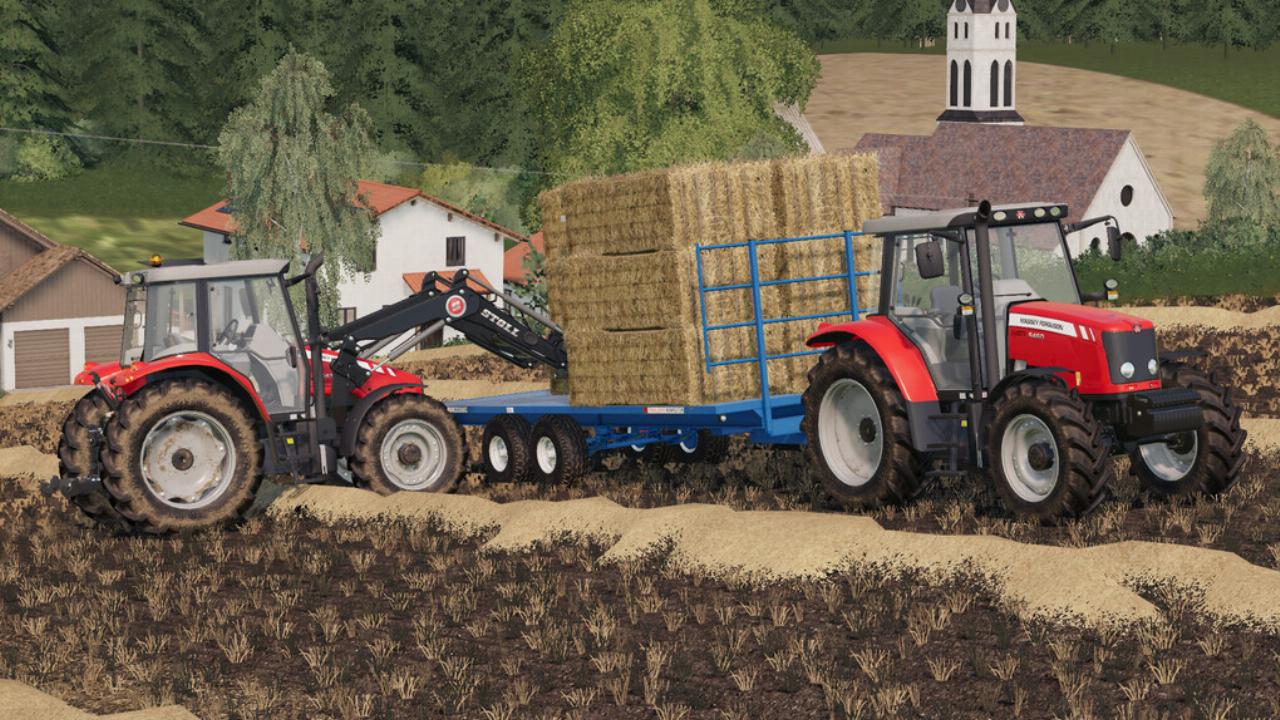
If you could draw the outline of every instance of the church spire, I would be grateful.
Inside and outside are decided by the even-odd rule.
[[[944,112],[937,121],[1023,124],[1023,119],[1016,111],[1016,13],[1011,0],[953,0],[949,7],[947,19],[947,80]]]

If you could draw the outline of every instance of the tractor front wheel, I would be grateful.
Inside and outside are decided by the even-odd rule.
[[[1192,389],[1198,394],[1203,416],[1203,426],[1196,431],[1184,433],[1171,441],[1138,445],[1130,451],[1130,473],[1137,476],[1143,487],[1160,495],[1172,496],[1198,492],[1213,496],[1229,490],[1238,480],[1244,454],[1243,447],[1248,433],[1240,426],[1241,408],[1231,401],[1229,389],[1213,381],[1211,377],[1199,369],[1182,362],[1166,362],[1161,365],[1160,374],[1163,388],[1180,387]]]
[[[802,429],[808,440],[806,454],[828,492],[846,506],[867,506],[885,503],[902,503],[914,497],[922,482],[922,460],[912,447],[905,401],[883,362],[866,346],[848,343],[826,351],[809,374],[809,384],[803,396],[804,414]]]
[[[995,401],[988,436],[988,457],[993,481],[1007,508],[1019,516],[1050,520],[1080,516],[1099,502],[1107,484],[1114,477],[1114,467],[1099,425],[1079,395],[1053,379],[1031,378],[1008,387]]]
[[[85,478],[93,475],[100,447],[92,441],[92,433],[101,431],[109,409],[107,402],[98,391],[94,390],[80,399],[65,419],[62,426],[63,432],[58,445],[59,473],[62,478],[80,477]],[[112,507],[109,494],[104,490],[75,496],[70,501],[87,516],[100,524],[112,528],[126,529],[129,522]]]
[[[431,492],[450,492],[462,474],[464,462],[464,443],[461,429],[443,404],[422,394],[402,394],[392,396],[378,403],[365,417],[358,431],[356,446],[349,461],[358,484],[384,495],[402,491]]]
[[[110,493],[114,508],[131,523],[151,533],[216,525],[240,519],[252,504],[260,479],[260,455],[253,413],[228,391],[208,382],[192,379],[158,381],[127,398],[107,424],[101,458],[104,488]]]

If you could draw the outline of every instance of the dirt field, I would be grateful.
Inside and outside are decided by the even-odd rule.
[[[574,486],[488,485],[472,473],[453,496],[405,495],[385,498],[352,489],[321,487],[289,490],[245,527],[162,539],[114,536],[90,525],[61,500],[35,496],[35,481],[52,472],[58,425],[70,403],[0,407],[0,449],[0,463],[0,676],[24,683],[0,686],[0,718],[9,692],[22,699],[29,685],[95,714],[177,704],[204,718],[560,717],[571,718],[1085,718],[1280,717],[1280,609],[1280,486],[1280,418],[1246,418],[1252,450],[1241,482],[1221,499],[1174,503],[1149,497],[1121,470],[1111,496],[1087,518],[1056,527],[1013,521],[981,479],[938,481],[908,506],[852,515],[829,502],[798,451],[736,445],[721,465],[648,465],[618,455]],[[1170,325],[1161,333],[1165,347],[1204,345],[1210,365],[1249,387],[1242,400],[1264,410],[1273,406],[1275,328],[1266,310],[1249,316],[1180,309],[1158,321],[1193,318],[1222,326]],[[414,358],[429,375],[467,375],[486,392],[507,375],[499,367],[490,381],[478,354],[437,352]],[[467,392],[469,383],[446,379],[436,389]],[[1134,314],[1154,316],[1171,310],[1140,308]]]
[[[1156,84],[1089,71],[1023,62],[1019,64],[1017,108],[1029,124],[1080,127],[1131,129],[1174,210],[1176,227],[1191,228],[1204,217],[1203,172],[1212,145],[1249,116],[1280,138],[1280,120],[1214,99]],[[884,54],[819,55],[823,73],[804,113],[828,150],[852,147],[865,132],[930,134],[944,106],[945,64],[944,57]]]

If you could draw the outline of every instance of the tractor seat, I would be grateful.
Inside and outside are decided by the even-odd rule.
[[[289,344],[270,326],[260,323],[250,326],[245,334],[246,344],[252,374],[269,409],[274,404],[278,404],[277,410],[296,410],[298,389],[298,372],[288,362]]]

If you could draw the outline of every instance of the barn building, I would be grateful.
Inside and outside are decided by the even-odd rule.
[[[0,389],[9,390],[67,385],[88,361],[102,363],[120,360],[125,290],[116,283],[117,272],[81,249],[58,244],[6,212],[0,211]]]
[[[358,192],[377,217],[378,229],[374,266],[371,272],[344,280],[337,288],[342,321],[346,322],[394,303],[418,291],[427,272],[450,275],[464,268],[502,290],[506,245],[526,242],[525,236],[441,199],[428,195],[418,189],[363,180],[358,183]],[[204,238],[204,261],[208,264],[230,260],[235,227],[231,213],[224,200],[186,218],[180,224],[201,230]],[[428,339],[426,345],[437,345],[457,334],[446,328],[443,333]]]
[[[1016,11],[1011,0],[953,0],[948,13],[945,108],[932,135],[864,134],[853,151],[879,155],[882,206],[886,214],[905,214],[974,205],[980,198],[1002,203],[1050,201],[1069,203],[1070,222],[1105,215],[1115,216],[1122,228],[1141,240],[1173,227],[1173,213],[1130,130],[1049,127],[1026,125],[1016,107]],[[1067,237],[1072,253],[1085,251],[1103,233],[1100,225]]]

